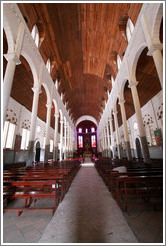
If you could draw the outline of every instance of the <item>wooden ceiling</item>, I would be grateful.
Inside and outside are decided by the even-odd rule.
[[[51,63],[51,75],[54,82],[58,77],[59,83],[59,93],[63,93],[63,101],[67,103],[67,107],[75,122],[80,116],[87,115],[91,115],[99,122],[104,106],[105,102],[108,97],[107,91],[111,91],[111,85],[106,74],[111,73],[115,79],[117,72],[117,65],[113,56],[118,53],[122,59],[127,46],[124,35],[122,35],[126,21],[126,16],[130,17],[134,26],[143,3],[17,3],[26,21],[30,31],[36,23],[39,30],[40,38],[39,50],[45,63],[50,59]],[[17,66],[13,85],[11,95],[15,99],[31,111],[32,107],[33,93],[31,89],[33,86],[33,78],[29,67],[25,59],[21,58],[22,64]],[[155,89],[155,84],[158,79],[154,70],[154,64],[146,65],[150,63],[145,53],[141,55],[137,69],[137,77],[138,81],[146,81],[146,83],[140,83],[139,97],[146,97],[140,101],[143,106],[153,95],[159,91],[159,88]],[[43,87],[40,96],[38,110],[38,115],[42,120],[46,121],[46,94]],[[131,116],[134,113],[130,106],[132,102],[128,94],[126,103],[127,117]],[[151,89],[151,84],[148,80],[153,80],[154,85],[151,97],[147,92],[149,87],[149,92]],[[51,116],[51,125],[54,129],[54,107]],[[8,52],[4,34],[4,53]],[[4,71],[6,64],[4,60]]]

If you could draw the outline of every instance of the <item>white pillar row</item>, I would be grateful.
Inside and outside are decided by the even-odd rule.
[[[117,128],[119,128],[118,124],[118,120],[117,115],[118,111],[114,109],[113,111],[115,126],[116,136],[117,142],[118,156],[120,160],[122,157],[121,146],[119,134],[119,129]]]
[[[106,126],[107,137],[108,147],[107,146],[108,157],[111,157],[110,152],[110,140],[109,133],[108,122]]]
[[[104,136],[104,132],[103,130],[101,134],[102,142],[102,154],[104,157],[105,145]]]
[[[69,123],[67,126],[67,159],[69,155]]]
[[[55,115],[55,123],[54,138],[54,142],[53,157],[53,161],[57,161],[58,157],[58,126],[59,114],[55,114],[54,117]]]
[[[162,48],[163,50],[163,45],[160,43],[159,38],[157,41],[153,39],[150,28],[145,15],[143,14],[141,17],[141,22],[143,30],[147,44],[149,50],[147,54],[147,55],[151,56],[152,54],[156,68],[159,78],[161,85],[161,89],[163,86],[163,58],[161,52]]]
[[[107,158],[107,147],[108,147],[106,133],[106,127],[104,125],[104,136],[105,148],[104,147],[105,151],[105,155]]]
[[[28,166],[32,165],[33,160],[34,162],[34,157],[35,153],[33,152],[34,150],[35,135],[36,129],[37,113],[38,109],[39,95],[41,92],[41,88],[36,86],[37,87],[33,87],[32,89],[34,93],[33,98],[33,102],[31,116],[31,123],[29,139],[28,149],[27,153],[27,157],[26,166]]]
[[[67,145],[67,138],[66,140],[67,136],[67,131],[66,133],[67,129],[67,125],[65,122],[64,127],[64,159],[66,159]]]
[[[129,138],[128,131],[126,116],[124,102],[125,104],[125,100],[120,99],[119,101],[121,112],[123,124],[124,134],[126,149],[127,159],[130,160],[132,159],[131,150]]]
[[[16,65],[18,65],[21,63],[19,59],[21,51],[24,35],[24,24],[21,22],[19,26],[17,37],[14,50],[13,53],[4,54],[4,56],[8,62],[7,65],[4,78],[3,87],[3,126],[6,118],[6,115],[9,99],[11,92],[14,76]]]
[[[46,130],[45,145],[45,150],[44,159],[44,163],[47,163],[48,162],[48,158],[50,150],[50,125],[51,115],[52,103],[48,103],[47,105],[46,103],[47,110],[46,125]]]
[[[147,143],[145,130],[143,122],[141,109],[140,104],[136,85],[137,87],[138,82],[134,81],[129,81],[129,88],[131,88],[132,95],[135,111],[137,120],[139,135],[141,142],[142,149],[144,161],[147,163],[150,163],[150,157],[148,145]]]
[[[60,162],[62,160],[63,150],[63,120],[60,120],[60,158],[59,156]]]
[[[112,120],[113,122],[112,113],[111,116],[109,119],[110,126],[111,136],[111,143],[112,149],[113,159],[115,159],[115,144],[114,139],[113,128],[113,124]]]

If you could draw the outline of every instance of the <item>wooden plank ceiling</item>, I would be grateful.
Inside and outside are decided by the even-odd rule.
[[[111,73],[115,79],[117,72],[117,65],[112,54],[118,53],[122,59],[127,46],[127,42],[122,34],[123,28],[123,23],[126,23],[126,16],[130,17],[134,26],[143,3],[17,3],[26,21],[30,31],[36,23],[40,34],[40,45],[39,50],[46,64],[48,57],[51,61],[51,75],[54,82],[58,77],[59,81],[59,94],[63,93],[63,101],[67,103],[67,108],[74,122],[81,116],[86,115],[91,115],[99,122],[109,91],[111,91],[111,85],[106,74]],[[11,96],[31,111],[33,96],[31,89],[33,85],[33,78],[30,69],[25,60],[22,57],[22,64],[17,67],[14,80]],[[159,85],[156,90],[155,83],[159,83],[154,70],[154,64],[148,62],[149,57],[144,54],[141,59],[147,58],[147,62],[142,65],[142,59],[137,70],[138,80],[145,81],[140,88],[139,94],[141,99],[141,105],[143,105],[151,98],[151,94],[147,88],[153,88],[149,84],[149,78],[154,84],[154,91],[153,95],[160,90]],[[46,94],[43,87],[40,96],[38,115],[42,120],[46,121]],[[134,113],[130,106],[126,107],[128,117]],[[54,107],[51,116],[51,125],[54,129]],[[130,105],[133,102],[126,102]],[[120,117],[118,122],[121,124]],[[149,63],[151,67],[149,71]]]

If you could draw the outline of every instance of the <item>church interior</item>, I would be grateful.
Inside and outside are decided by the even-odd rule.
[[[1,174],[3,201],[3,212],[2,216],[3,226],[3,243],[54,243],[149,243],[164,243],[165,238],[163,234],[164,222],[164,174],[163,157],[164,134],[163,105],[163,10],[166,2],[110,2],[96,3],[88,2],[48,2],[10,2],[2,4],[3,27],[2,56],[3,70],[2,99],[3,131],[1,140],[2,156]]]

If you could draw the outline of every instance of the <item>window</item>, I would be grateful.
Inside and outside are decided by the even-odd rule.
[[[38,29],[36,25],[34,25],[34,26],[31,33],[32,37],[34,40],[37,47],[38,47],[39,43],[39,34]]]
[[[117,55],[117,61],[118,71],[120,69],[121,63],[121,59],[119,55]]]
[[[56,79],[55,84],[56,89],[58,90],[58,79]]]
[[[23,128],[22,133],[21,147],[19,147],[23,150],[27,149],[28,147],[29,141],[29,137],[30,131],[26,129]]]
[[[115,82],[113,76],[111,76],[112,88]]]
[[[95,128],[93,126],[91,129],[92,134],[94,131],[95,133]]]
[[[91,137],[91,145],[92,147],[96,147],[96,137],[97,136],[93,135]]]
[[[10,123],[9,121],[5,121],[3,137],[3,148],[10,148],[10,150],[13,146],[14,137],[15,129],[15,124]]]
[[[88,129],[85,129],[85,132],[88,133]]]
[[[53,141],[54,140],[50,139],[50,152],[53,152]]]
[[[48,59],[46,65],[46,67],[49,73],[50,73],[50,59]]]
[[[128,42],[129,42],[131,37],[134,30],[134,26],[130,18],[129,17],[126,27],[126,33]]]
[[[78,146],[79,148],[83,148],[83,136],[78,136]]]
[[[79,128],[78,131],[80,133],[82,133],[82,128]]]

